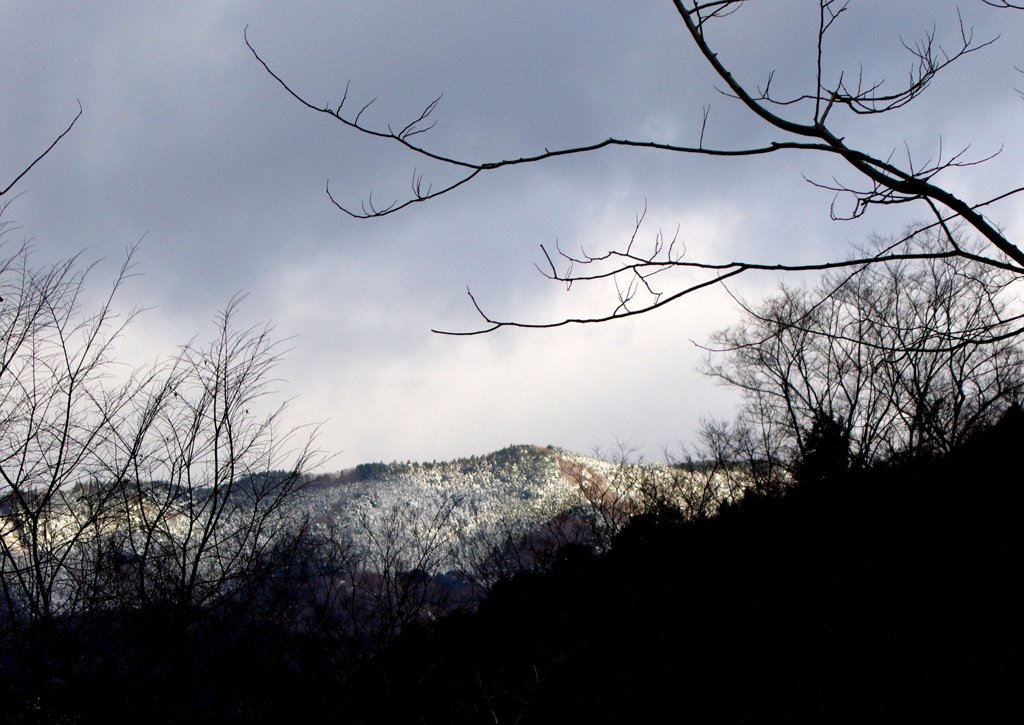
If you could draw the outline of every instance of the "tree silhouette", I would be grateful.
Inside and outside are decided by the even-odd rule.
[[[842,421],[836,420],[824,414],[819,413],[806,437],[803,455],[797,462],[794,471],[795,479],[802,484],[821,484],[827,481],[838,481],[846,472],[849,465],[849,439],[846,427]]]
[[[336,104],[314,105],[270,66],[245,37],[247,45],[261,65],[296,101],[356,132],[395,143],[413,155],[456,172],[456,180],[436,187],[414,172],[410,196],[381,205],[370,197],[357,206],[339,200],[327,189],[331,202],[346,215],[361,219],[385,216],[454,192],[480,177],[502,169],[534,164],[561,157],[596,153],[611,147],[651,150],[681,156],[741,157],[804,153],[833,158],[860,181],[810,181],[836,195],[830,211],[834,219],[858,218],[878,207],[915,204],[927,219],[886,246],[854,258],[833,257],[819,262],[796,264],[781,259],[726,261],[688,259],[678,238],[665,239],[660,233],[646,251],[637,240],[644,214],[639,214],[633,237],[621,248],[594,255],[543,249],[542,274],[561,283],[613,282],[618,296],[611,311],[591,316],[540,322],[495,319],[468,293],[483,322],[481,328],[457,334],[479,334],[507,326],[537,328],[605,321],[646,313],[710,286],[752,271],[814,271],[861,268],[876,262],[959,257],[1020,276],[1024,273],[1024,249],[986,215],[995,204],[1024,191],[1024,187],[1011,188],[988,199],[970,199],[946,181],[950,171],[983,163],[986,158],[969,156],[967,147],[948,153],[940,144],[937,156],[924,162],[909,153],[904,161],[856,146],[848,129],[870,117],[894,113],[919,99],[946,70],[990,46],[997,38],[978,38],[959,11],[947,18],[942,10],[935,10],[936,20],[916,41],[901,40],[908,61],[902,86],[864,76],[863,66],[848,66],[833,57],[832,39],[843,30],[851,0],[821,0],[808,13],[817,28],[806,54],[809,67],[798,69],[803,90],[783,96],[776,69],[765,69],[759,82],[732,68],[729,59],[717,47],[717,36],[744,22],[751,0],[672,0],[683,32],[718,78],[721,92],[775,135],[770,142],[754,146],[711,146],[704,139],[710,127],[708,107],[690,144],[623,137],[612,137],[507,157],[478,161],[432,149],[424,140],[434,125],[440,97],[434,99],[406,123],[378,124],[369,119],[371,102],[352,104],[348,86]],[[934,229],[941,243],[933,250],[912,249],[912,239]],[[963,227],[985,243],[977,251],[962,247],[956,227]],[[1019,3],[986,0],[985,5],[1006,11],[1021,10]],[[942,43],[938,29],[940,16],[948,28],[949,41]],[[870,21],[880,28],[887,20],[884,14]],[[949,93],[949,104],[957,104],[958,95]],[[893,138],[889,146],[897,148],[902,141]],[[1016,335],[1022,329],[1018,323],[1010,331]]]
[[[133,269],[134,249],[129,252],[105,298],[90,307],[86,268],[75,258],[37,269],[26,246],[0,258],[0,600],[0,678],[10,677],[19,697],[9,707],[17,718],[20,704],[37,712],[40,720],[57,720],[55,702],[74,694],[60,683],[92,672],[82,662],[127,658],[135,663],[134,683],[144,683],[154,671],[187,672],[197,622],[206,627],[231,612],[248,612],[274,569],[289,564],[285,554],[300,525],[291,512],[306,468],[319,458],[312,441],[316,429],[287,429],[282,422],[284,406],[265,408],[280,350],[269,328],[236,329],[238,297],[218,317],[218,333],[210,345],[185,344],[171,360],[133,370],[117,362],[116,343],[138,312],[116,313],[115,295]]]
[[[852,466],[861,467],[899,455],[930,455],[954,450],[976,431],[993,422],[1024,391],[1023,352],[1015,340],[1019,315],[1013,293],[1014,275],[970,258],[954,257],[888,261],[852,273],[835,271],[824,276],[815,287],[786,287],[757,305],[744,304],[741,322],[713,334],[706,366],[707,373],[742,392],[745,403],[740,415],[746,426],[761,431],[761,457],[792,462],[808,457],[811,434],[841,424]],[[940,246],[941,240],[926,235],[912,241],[925,255]]]

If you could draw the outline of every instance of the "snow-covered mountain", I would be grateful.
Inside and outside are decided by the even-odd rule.
[[[590,537],[609,535],[630,516],[662,501],[687,506],[686,493],[701,489],[714,490],[713,496],[722,499],[721,485],[711,473],[661,464],[640,464],[604,460],[548,446],[514,445],[490,454],[446,462],[370,464],[309,480],[302,494],[299,509],[336,539],[341,532],[363,549],[363,555],[371,560],[391,555],[398,549],[411,551],[403,566],[441,570],[462,568],[459,556],[472,556],[481,549],[492,549],[501,542],[523,537],[570,517],[590,528]],[[424,546],[432,547],[431,557],[422,556]]]

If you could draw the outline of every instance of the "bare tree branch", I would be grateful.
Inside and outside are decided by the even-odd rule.
[[[29,164],[5,187],[0,192],[0,196],[2,196],[10,191],[12,187],[16,184],[40,161],[49,154],[52,149],[68,134],[83,114],[83,110],[80,102],[78,102],[78,112],[64,131],[59,134],[48,147]]]
[[[413,171],[410,197],[379,204],[369,195],[357,208],[343,203],[326,189],[332,204],[354,218],[378,218],[453,192],[486,172],[617,147],[644,149],[690,156],[745,157],[769,155],[779,151],[806,151],[838,157],[863,178],[860,185],[834,179],[828,182],[806,179],[814,186],[835,193],[829,214],[836,220],[859,218],[874,207],[918,203],[926,205],[940,227],[960,219],[994,248],[990,253],[962,250],[948,233],[949,248],[926,255],[895,252],[848,260],[835,259],[805,264],[748,261],[712,262],[687,260],[677,246],[678,234],[667,241],[659,234],[650,253],[642,255],[634,249],[640,222],[623,249],[596,254],[567,254],[556,245],[556,254],[568,266],[560,272],[554,255],[542,245],[542,274],[569,287],[575,282],[609,281],[615,288],[616,305],[611,313],[544,323],[522,323],[491,318],[470,291],[470,302],[485,324],[481,330],[458,334],[478,334],[505,327],[548,328],[573,323],[605,322],[649,312],[701,289],[749,271],[802,272],[861,268],[870,264],[957,256],[1020,275],[1024,274],[1024,250],[980,209],[1022,191],[1020,187],[983,202],[970,202],[939,183],[944,172],[980,165],[1000,152],[969,158],[970,145],[947,154],[940,137],[936,156],[921,162],[907,148],[905,161],[896,161],[894,152],[884,157],[853,147],[829,125],[840,109],[854,117],[885,114],[907,106],[928,90],[940,72],[995,43],[999,36],[979,40],[958,9],[954,41],[944,45],[934,25],[915,40],[898,39],[910,61],[904,82],[894,85],[840,69],[833,78],[828,78],[829,37],[838,31],[850,0],[819,0],[815,46],[814,88],[785,98],[772,91],[777,72],[770,68],[763,84],[755,86],[741,80],[719,54],[710,35],[716,23],[725,23],[744,8],[750,0],[672,0],[677,14],[694,45],[722,82],[721,92],[738,102],[780,137],[764,145],[734,148],[710,148],[704,143],[711,109],[704,107],[695,145],[616,137],[509,158],[473,161],[423,145],[415,138],[434,128],[439,95],[407,124],[379,127],[364,120],[372,100],[354,112],[348,112],[349,84],[339,104],[319,106],[307,100],[268,65],[245,36],[245,43],[266,72],[298,102],[362,134],[398,143],[410,152],[456,172],[455,180],[436,186],[424,182],[422,171]],[[662,291],[654,286],[653,276],[671,270],[708,273],[704,278]],[[989,7],[1021,9],[1017,2],[983,0]],[[582,274],[578,269],[587,265],[612,267]],[[922,224],[906,238],[932,227]]]

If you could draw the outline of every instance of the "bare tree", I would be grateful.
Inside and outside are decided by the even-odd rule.
[[[231,615],[243,613],[255,621],[250,605],[257,602],[265,613],[285,580],[292,598],[301,589],[293,580],[297,548],[304,542],[302,518],[291,515],[307,468],[323,460],[314,446],[315,428],[287,428],[284,423],[285,404],[272,404],[273,371],[284,350],[269,326],[239,328],[236,320],[242,297],[233,298],[217,319],[217,334],[208,345],[186,344],[173,357],[135,370],[117,361],[116,344],[139,310],[118,311],[116,295],[134,268],[137,246],[129,249],[106,294],[96,299],[87,282],[92,268],[76,256],[48,266],[36,266],[30,246],[11,246],[2,238],[11,228],[0,218],[0,669],[17,697],[5,705],[16,721],[78,720],[78,703],[67,704],[68,680],[96,675],[111,658],[137,669],[128,690],[152,677],[164,682],[191,672],[193,645]],[[81,117],[81,108],[72,123],[0,192],[1,197],[56,146]],[[277,633],[288,625],[282,620],[273,620]]]
[[[706,495],[703,489],[698,489],[697,512],[714,513],[721,503],[737,501],[749,492],[759,495],[773,495],[782,491],[788,483],[790,478],[787,461],[783,460],[768,418],[758,414],[755,401],[749,401],[734,421],[726,421],[709,418],[702,421],[699,433],[699,443],[688,455],[692,467],[698,469],[708,482],[705,488],[711,490]]]
[[[742,321],[714,335],[706,372],[743,392],[747,402],[741,416],[745,426],[761,426],[761,457],[792,463],[808,454],[808,436],[825,421],[837,422],[849,443],[851,463],[858,467],[899,454],[948,453],[1024,393],[1024,356],[1012,333],[1021,316],[1006,291],[1016,278],[1011,272],[962,256],[913,261],[891,260],[853,273],[827,273],[814,288],[783,286],[779,293],[754,306],[744,304]],[[935,234],[913,238],[913,248],[926,256],[943,241]]]
[[[97,534],[106,531],[111,503],[118,494],[114,482],[124,475],[152,418],[152,410],[139,409],[135,402],[153,380],[146,371],[117,376],[125,382],[111,382],[115,369],[111,346],[136,312],[118,318],[112,307],[113,295],[131,269],[132,252],[114,280],[110,294],[94,312],[83,309],[82,296],[86,273],[74,258],[40,270],[32,268],[30,250],[22,246],[0,262],[0,452],[0,582],[8,616],[45,626],[56,616],[73,615],[89,603],[99,569]]]
[[[584,543],[603,551],[611,548],[614,538],[634,518],[642,515],[667,521],[702,520],[715,515],[723,504],[737,500],[748,490],[767,490],[769,477],[762,460],[758,459],[758,449],[739,426],[725,426],[711,422],[703,425],[701,445],[682,451],[681,455],[666,452],[664,463],[649,463],[638,459],[635,451],[619,443],[612,452],[595,452],[596,458],[608,463],[600,468],[575,461],[569,461],[562,465],[566,478],[577,488],[585,505],[582,515],[587,521],[587,535],[569,543]]]
[[[268,326],[237,330],[234,324],[241,298],[235,297],[218,317],[215,338],[207,346],[184,345],[175,359],[166,365],[162,379],[146,404],[156,415],[123,480],[120,516],[124,527],[124,552],[132,563],[139,605],[161,602],[189,610],[244,594],[275,545],[296,523],[291,508],[304,482],[303,473],[320,458],[313,445],[315,431],[283,428],[284,403],[265,409],[274,369],[282,353]]]
[[[441,577],[455,561],[461,530],[455,513],[460,503],[458,498],[445,498],[424,509],[410,503],[396,503],[377,509],[369,505],[353,511],[343,524],[332,520],[319,525],[311,560],[312,568],[310,606],[311,625],[318,631],[346,646],[348,652],[355,655],[372,654],[389,643],[409,624],[428,621],[447,613],[456,603],[449,583]]]
[[[880,156],[851,144],[837,128],[863,118],[895,112],[918,99],[946,69],[994,43],[995,38],[977,38],[958,10],[951,18],[951,40],[943,45],[935,25],[914,42],[902,41],[908,64],[903,85],[893,86],[837,64],[832,58],[830,41],[841,29],[851,0],[820,0],[812,10],[817,30],[807,56],[811,61],[808,86],[801,92],[781,96],[775,70],[766,70],[760,84],[735,72],[716,45],[716,33],[727,34],[732,23],[742,23],[750,0],[672,0],[683,31],[720,81],[720,92],[747,111],[778,137],[759,146],[715,147],[705,142],[709,115],[706,107],[690,146],[654,140],[614,137],[505,158],[477,161],[433,150],[421,140],[433,127],[440,96],[405,124],[375,124],[369,119],[371,102],[352,105],[347,87],[337,104],[315,105],[275,72],[246,39],[247,45],[269,74],[298,102],[362,134],[391,141],[416,156],[456,171],[456,181],[435,187],[414,172],[410,196],[382,205],[370,198],[355,207],[337,200],[327,188],[329,199],[343,212],[358,219],[384,216],[456,191],[476,178],[501,169],[617,147],[652,150],[684,156],[772,156],[785,153],[810,153],[832,157],[854,173],[860,182],[810,182],[836,194],[830,211],[834,219],[858,218],[877,206],[918,204],[929,219],[887,247],[860,258],[836,257],[815,263],[795,264],[779,260],[718,262],[685,259],[682,245],[658,235],[650,248],[642,250],[637,238],[643,216],[639,216],[635,233],[624,247],[597,255],[544,250],[543,274],[562,283],[612,281],[617,291],[617,301],[610,313],[539,323],[494,319],[469,295],[484,323],[481,329],[459,334],[477,334],[503,327],[554,327],[571,323],[601,322],[647,312],[749,271],[809,271],[859,267],[879,261],[961,257],[1020,276],[1024,271],[1024,250],[985,214],[989,207],[1024,190],[1018,186],[988,199],[967,199],[942,182],[947,171],[981,163],[987,159],[969,157],[967,148],[947,154],[940,146],[937,157],[922,163],[909,154],[902,163],[892,155]],[[929,228],[940,231],[942,244],[926,252],[908,248],[912,239]],[[955,225],[963,225],[985,243],[976,250],[963,249],[953,231]],[[1020,10],[1022,5],[1004,0],[983,0],[985,5],[1005,10]],[[680,277],[654,277],[666,272],[682,273]],[[1006,332],[1017,334],[1023,329],[1018,325]]]
[[[269,405],[273,369],[282,352],[269,327],[238,329],[234,322],[240,300],[235,298],[218,318],[217,335],[209,345],[186,344],[173,359],[134,371],[116,361],[115,344],[137,311],[117,315],[114,295],[131,272],[135,250],[130,250],[106,297],[90,310],[86,285],[89,269],[74,258],[44,268],[33,267],[30,249],[21,246],[0,260],[0,636],[13,646],[30,689],[46,691],[53,653],[67,651],[74,639],[98,622],[114,622],[112,614],[169,613],[168,624],[185,626],[215,609],[221,616],[244,607],[258,596],[275,567],[288,566],[287,545],[299,535],[303,521],[291,513],[307,467],[316,464],[315,429],[286,429],[283,424],[284,405]],[[159,638],[161,629],[140,630]]]
[[[563,531],[556,520],[539,526],[533,521],[519,520],[507,516],[488,528],[463,533],[460,537],[455,552],[458,568],[471,582],[478,596],[485,597],[499,581],[510,579],[518,573],[541,570],[552,553],[551,547],[552,539],[559,544],[563,540],[557,536]],[[555,537],[548,535],[553,531]]]

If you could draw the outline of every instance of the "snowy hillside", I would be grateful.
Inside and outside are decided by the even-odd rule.
[[[623,464],[550,447],[515,445],[490,454],[447,462],[367,464],[343,472],[312,479],[299,506],[318,526],[336,537],[340,531],[362,548],[370,560],[403,547],[422,555],[422,547],[429,544],[432,556],[419,562],[437,570],[460,568],[459,558],[483,546],[535,531],[560,518],[575,516],[609,535],[632,514],[641,512],[660,498],[685,506],[692,504],[686,497],[696,489],[721,501],[724,487],[714,476],[660,464]]]

